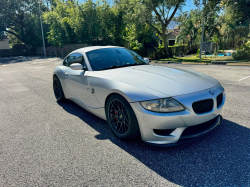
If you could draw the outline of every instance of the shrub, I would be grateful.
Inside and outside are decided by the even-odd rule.
[[[197,52],[196,57],[199,57],[200,53],[200,49],[197,49]]]
[[[250,41],[242,45],[242,49],[245,51],[249,54],[250,54]]]
[[[131,44],[131,49],[134,50],[139,50],[143,48],[143,46],[141,42],[140,44],[137,40],[133,42],[131,42],[130,46]]]
[[[173,53],[172,48],[168,48],[169,58],[173,58]]]
[[[157,50],[148,56],[152,59],[168,58],[172,58],[173,56],[172,48],[170,47],[168,47],[168,57],[164,51],[164,45],[160,45],[157,47],[155,47],[155,50]]]
[[[250,59],[250,42],[246,42],[248,43],[243,44],[239,50],[238,48],[235,54],[235,51],[232,55],[233,59],[237,60],[241,60]]]
[[[247,51],[243,50],[237,50],[236,54],[235,51],[232,55],[233,59],[237,60],[241,60],[248,59],[250,56],[249,52],[248,54]]]

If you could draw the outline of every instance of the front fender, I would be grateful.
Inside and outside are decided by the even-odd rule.
[[[106,99],[110,94],[115,93],[122,95],[128,102],[135,102],[147,100],[157,99],[167,97],[167,95],[151,89],[140,85],[132,85],[108,78],[104,77],[88,76],[89,85],[93,88],[95,89],[95,93],[94,93],[99,102],[101,106],[101,107],[105,107],[105,103]]]
[[[59,79],[65,96],[65,98],[69,98],[70,95],[69,95],[65,86],[65,71],[67,67],[63,66],[57,66],[54,71],[53,73],[53,77],[56,75]]]

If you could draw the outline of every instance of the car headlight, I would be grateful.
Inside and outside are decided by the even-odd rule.
[[[146,101],[140,102],[140,103],[142,106],[144,108],[151,111],[165,113],[181,111],[185,110],[185,108],[175,100],[171,98],[163,98],[165,99],[161,99]]]

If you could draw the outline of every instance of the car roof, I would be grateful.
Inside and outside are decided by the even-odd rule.
[[[84,53],[94,50],[108,48],[122,48],[124,47],[116,46],[89,46],[91,47],[87,47],[81,48],[71,52],[70,54],[72,53],[81,52],[79,53]]]

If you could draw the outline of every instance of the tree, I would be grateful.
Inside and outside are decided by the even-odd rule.
[[[178,19],[175,20],[180,22],[179,29],[180,29],[180,33],[178,34],[177,41],[182,40],[180,39],[185,39],[189,37],[190,38],[189,47],[190,45],[190,50],[192,50],[192,46],[197,37],[200,27],[199,23],[201,23],[201,11],[197,10],[191,10],[189,14],[187,12],[183,13]]]
[[[124,41],[125,31],[124,13],[120,4],[116,3],[116,4],[113,8],[112,6],[113,18],[113,26],[111,30],[111,33],[114,38],[114,45],[122,46]]]
[[[111,6],[105,0],[101,2],[103,3],[97,3],[97,15],[99,23],[99,35],[102,39],[102,42],[100,42],[104,45],[109,45],[113,44],[112,29],[114,25],[114,13]]]
[[[166,31],[167,27],[172,19],[173,19],[177,11],[181,8],[184,3],[184,0],[124,0],[124,3],[126,3],[131,15],[137,17],[135,18],[139,21],[144,22],[151,26],[159,36],[163,39],[164,45],[164,51],[168,56],[168,44],[166,36]]]
[[[223,8],[223,12],[216,18],[215,22],[218,26],[217,27],[219,30],[221,42],[220,41],[221,47],[221,48],[234,47],[239,47],[244,44],[247,40],[249,32],[250,32],[249,27],[249,21],[247,24],[247,14],[245,20],[240,20],[244,22],[239,22],[239,19],[237,18],[237,14],[235,14],[234,9],[236,9],[231,6],[226,5],[228,4],[224,4]]]
[[[218,51],[218,44],[220,40],[219,39],[215,33],[212,38],[212,40],[215,44],[215,51],[214,52],[217,57]]]
[[[70,2],[62,2],[58,0],[55,1],[56,6],[51,8],[53,9],[52,10],[45,12],[43,16],[44,20],[44,21],[49,27],[48,37],[47,38],[51,45],[60,46],[68,44],[70,44],[79,43],[76,41],[78,41],[76,37],[77,30],[81,29],[81,25],[84,25],[80,22],[83,20],[77,18],[79,18],[79,14],[78,7],[75,3],[75,2],[68,1]]]
[[[0,17],[0,31],[4,31],[5,33],[13,35],[24,43],[29,45],[31,47],[35,47],[41,45],[42,45],[41,39],[40,35],[41,29],[37,29],[39,28],[39,19],[38,0],[21,0],[23,1],[15,0],[2,0],[1,2]],[[44,11],[46,8],[42,3],[41,9]]]
[[[227,0],[229,1],[224,0],[221,2],[221,6],[225,5],[226,7],[230,8],[230,11],[236,22],[236,23],[238,26],[243,25],[249,25],[250,21],[250,1],[248,0]]]

